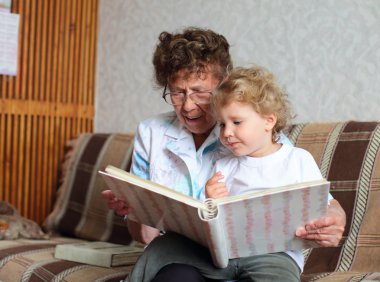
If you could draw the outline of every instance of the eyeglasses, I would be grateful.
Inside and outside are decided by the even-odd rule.
[[[189,94],[187,94],[183,92],[170,92],[166,93],[167,86],[166,84],[162,95],[162,97],[167,104],[179,106],[183,104],[185,102],[186,98],[187,97],[192,100],[195,104],[210,104],[211,100],[212,92],[210,91],[196,91]]]

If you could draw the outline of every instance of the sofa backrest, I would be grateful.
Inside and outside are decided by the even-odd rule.
[[[342,245],[335,248],[315,248],[308,255],[304,271],[304,278],[310,273],[320,273],[321,278],[329,272],[342,271],[375,272],[379,270],[380,260],[380,226],[378,217],[380,212],[380,122],[358,122],[350,121],[337,123],[319,123],[299,124],[289,127],[288,136],[297,147],[301,147],[311,152],[319,166],[324,177],[331,181],[331,194],[341,204],[347,215],[347,222]]]

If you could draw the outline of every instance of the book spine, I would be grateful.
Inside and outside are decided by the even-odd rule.
[[[55,254],[55,258],[64,259],[77,262],[105,267],[110,267],[112,263],[112,254],[99,252],[95,249],[91,249],[79,248],[76,246],[67,246],[61,245],[63,246],[57,246]]]
[[[208,211],[198,209],[198,214],[202,221],[204,233],[206,238],[208,248],[213,261],[214,265],[219,268],[225,268],[228,264],[229,256],[227,248],[224,228],[220,222],[220,217],[218,217],[218,207],[211,199],[207,199],[205,202],[209,209]]]
[[[212,198],[209,198],[204,201],[204,203],[206,208],[205,210],[201,210],[200,215],[200,217],[204,220],[210,220],[215,218],[218,214],[218,209],[217,205]]]

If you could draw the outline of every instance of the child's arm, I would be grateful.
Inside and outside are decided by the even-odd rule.
[[[218,182],[224,178],[224,177],[221,172],[217,172],[207,181],[205,190],[206,198],[221,198],[225,197],[229,194],[224,182]]]

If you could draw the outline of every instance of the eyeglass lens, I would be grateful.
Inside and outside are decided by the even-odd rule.
[[[211,92],[193,92],[193,93],[186,95],[185,93],[167,93],[165,96],[165,100],[171,104],[174,105],[182,105],[185,101],[187,95],[195,104],[210,104]],[[169,97],[170,100],[168,100]]]

